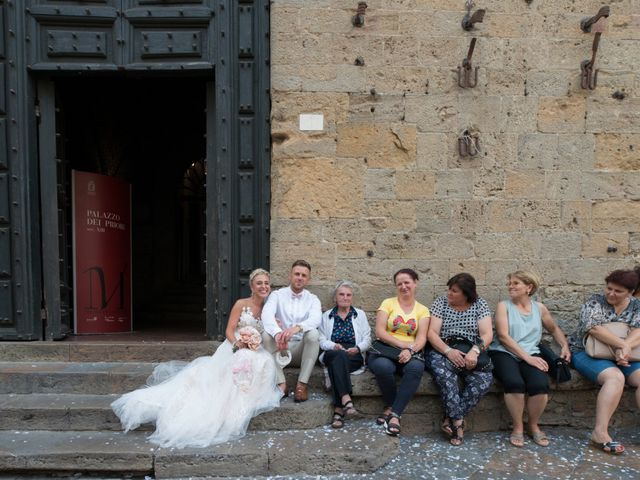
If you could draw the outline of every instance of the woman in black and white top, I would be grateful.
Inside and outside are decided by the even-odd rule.
[[[475,279],[469,274],[460,272],[447,282],[448,293],[436,299],[431,308],[431,322],[428,333],[428,340],[433,348],[428,355],[427,364],[440,388],[440,393],[445,412],[445,417],[440,429],[450,437],[450,443],[455,446],[461,445],[463,441],[464,418],[490,388],[492,381],[492,374],[489,368],[484,371],[477,369],[478,357],[493,340],[491,312],[485,300],[477,296]],[[467,352],[458,349],[463,343],[470,346]],[[459,386],[460,378],[464,384],[462,391]]]
[[[363,368],[365,352],[369,349],[371,342],[371,330],[365,312],[352,306],[354,286],[350,281],[340,280],[334,289],[333,297],[336,304],[333,308],[324,312],[319,330],[320,338],[320,347],[323,351],[319,359],[327,368],[333,391],[334,405],[333,428],[340,428],[344,426],[344,419],[359,416],[351,398],[352,388],[350,374]]]

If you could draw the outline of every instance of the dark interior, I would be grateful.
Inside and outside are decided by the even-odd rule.
[[[63,166],[58,176],[69,178],[72,169],[119,177],[132,183],[132,244],[133,330],[175,329],[205,330],[205,263],[205,178],[204,171],[206,119],[206,83],[202,78],[107,78],[60,79],[56,81],[58,152]],[[69,181],[58,178],[59,186],[70,195]]]

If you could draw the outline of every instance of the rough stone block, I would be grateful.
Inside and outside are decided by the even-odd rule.
[[[396,175],[396,184],[395,197],[401,200],[416,200],[433,198],[435,191],[435,175],[431,172],[417,171],[410,170],[406,171],[398,171]]]
[[[376,90],[376,94],[351,94],[349,97],[349,111],[348,122],[355,122],[382,123],[399,122],[403,120],[405,116],[404,105],[404,97],[400,95],[379,94]]]
[[[442,96],[434,96],[416,95],[412,94],[406,96],[406,114],[405,121],[416,125],[419,132],[444,132],[457,131],[458,127],[458,102],[453,98]]]
[[[544,246],[541,250],[541,257],[545,259],[557,259],[578,258],[581,251],[581,245],[582,239],[580,233],[561,233],[553,232],[545,234],[544,239]]]
[[[483,258],[490,258],[496,260],[500,259],[504,260],[517,259],[540,258],[542,240],[539,235],[525,234],[480,234],[476,235],[475,246],[476,257]]]
[[[338,137],[337,154],[342,157],[365,157],[367,164],[370,168],[405,168],[410,165],[415,165],[416,157],[416,130],[414,126],[395,124],[350,124],[340,125],[338,129]]]
[[[545,173],[538,170],[519,170],[517,171],[507,171],[505,179],[505,196],[512,198],[516,198],[537,199],[544,198],[545,194]]]
[[[548,96],[559,97],[566,95],[571,88],[571,81],[568,77],[566,70],[545,70],[539,71],[528,71],[526,79],[526,93],[530,95],[542,97]]]
[[[538,128],[541,132],[550,133],[577,133],[585,131],[585,121],[586,103],[584,98],[576,96],[572,97],[542,97],[539,99],[538,118]]]
[[[484,198],[501,196],[505,188],[505,171],[497,167],[490,169],[479,169],[474,171],[473,176],[473,196],[476,198]]]
[[[281,160],[274,163],[272,177],[273,181],[272,192],[275,216],[287,218],[342,217],[352,217],[361,213],[364,205],[364,186],[362,181],[364,172],[364,164],[358,160],[347,161],[322,158],[317,159]],[[342,197],[326,194],[335,191],[349,191],[351,202],[345,202]]]
[[[407,92],[416,93],[425,93],[431,84],[431,79],[430,70],[425,67],[398,67],[390,65],[388,66],[372,67],[365,70],[360,69],[366,74],[366,85],[370,88],[375,88],[377,92],[388,94],[403,93]]]
[[[596,135],[595,168],[600,170],[615,171],[640,171],[640,134],[630,134],[602,133]]]
[[[473,176],[468,174],[465,170],[453,170],[449,170],[440,172],[436,172],[436,176],[435,193],[436,197],[457,198],[468,198],[472,197],[473,189]]]
[[[365,199],[392,199],[396,198],[396,171],[392,169],[384,169],[370,168],[366,170],[365,183]]]
[[[586,131],[591,132],[601,133],[614,132],[619,134],[628,133],[640,133],[640,98],[627,98],[621,102],[612,98],[600,98],[594,97],[588,99],[586,109],[587,116],[586,125]]]
[[[452,202],[452,232],[461,235],[468,234],[468,232],[473,232],[478,233],[486,231],[489,213],[488,202],[481,200],[463,200]]]
[[[301,241],[313,241],[322,238],[322,232],[325,221],[305,219],[291,219],[272,217],[270,232],[272,241],[287,241],[291,239],[295,239]]]
[[[576,231],[591,232],[591,201],[579,200],[576,201],[566,201],[562,203],[561,210],[561,227],[566,231]]]
[[[545,230],[559,230],[561,223],[561,209],[562,205],[561,201],[543,200],[538,201],[532,200],[524,200],[522,206],[522,229],[534,232],[542,232]]]
[[[532,132],[536,130],[536,111],[538,103],[538,98],[531,96],[504,96],[502,100],[500,112],[500,126],[499,128],[501,132]],[[484,130],[484,118],[482,129]]]
[[[554,200],[578,200],[582,198],[581,191],[581,173],[574,171],[549,171],[545,173],[545,197]]]
[[[309,260],[313,268],[313,276],[314,282],[332,281],[335,279],[336,265],[336,243],[312,241],[313,242],[302,242],[292,239],[292,241],[272,244],[271,251],[271,257],[274,262],[289,265],[296,259],[301,258]],[[284,271],[288,271],[287,267]]]
[[[636,201],[610,200],[595,203],[592,208],[592,227],[594,232],[638,232],[640,229],[637,219],[640,218],[640,202]]]
[[[447,168],[447,161],[448,155],[445,153],[450,150],[447,135],[443,133],[417,133],[417,170],[443,170]]]
[[[521,231],[522,207],[521,201],[516,200],[494,200],[488,203],[488,214],[487,231],[497,233],[517,232]]]
[[[606,199],[619,199],[626,198],[634,200],[640,199],[640,171],[636,172],[627,172],[623,173],[619,172],[612,173],[608,172],[587,172],[583,174],[582,181],[582,198],[595,200]]]
[[[417,202],[417,231],[429,233],[447,233],[451,231],[452,218],[451,211],[451,204],[446,200],[429,200]]]
[[[629,241],[630,243],[629,233],[619,233],[603,234],[595,233],[583,235],[582,244],[582,257],[593,257],[597,258],[602,257],[624,257],[629,254]],[[611,248],[615,248],[615,251],[610,251]]]

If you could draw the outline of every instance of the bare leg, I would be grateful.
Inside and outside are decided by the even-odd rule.
[[[631,386],[636,388],[635,395],[636,404],[640,410],[640,370],[637,370],[627,378],[627,383]]]
[[[602,443],[611,441],[612,439],[608,431],[609,422],[619,403],[624,389],[625,379],[621,371],[617,367],[612,367],[604,370],[599,374],[597,380],[602,386],[597,397],[595,426],[591,437],[595,442]]]
[[[529,396],[526,403],[527,403],[528,421],[529,430],[535,441],[538,445],[545,446],[549,445],[549,440],[543,436],[538,424],[541,416],[543,413],[548,401],[548,394],[538,394],[540,395]]]
[[[514,446],[523,446],[523,434],[524,430],[523,417],[525,403],[524,394],[516,393],[509,393],[504,395],[506,405],[512,419],[512,433],[510,441]]]

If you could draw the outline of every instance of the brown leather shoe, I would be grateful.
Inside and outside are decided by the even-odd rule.
[[[301,382],[297,382],[295,389],[294,396],[294,401],[298,403],[303,402],[308,400],[308,388],[307,384]]]

